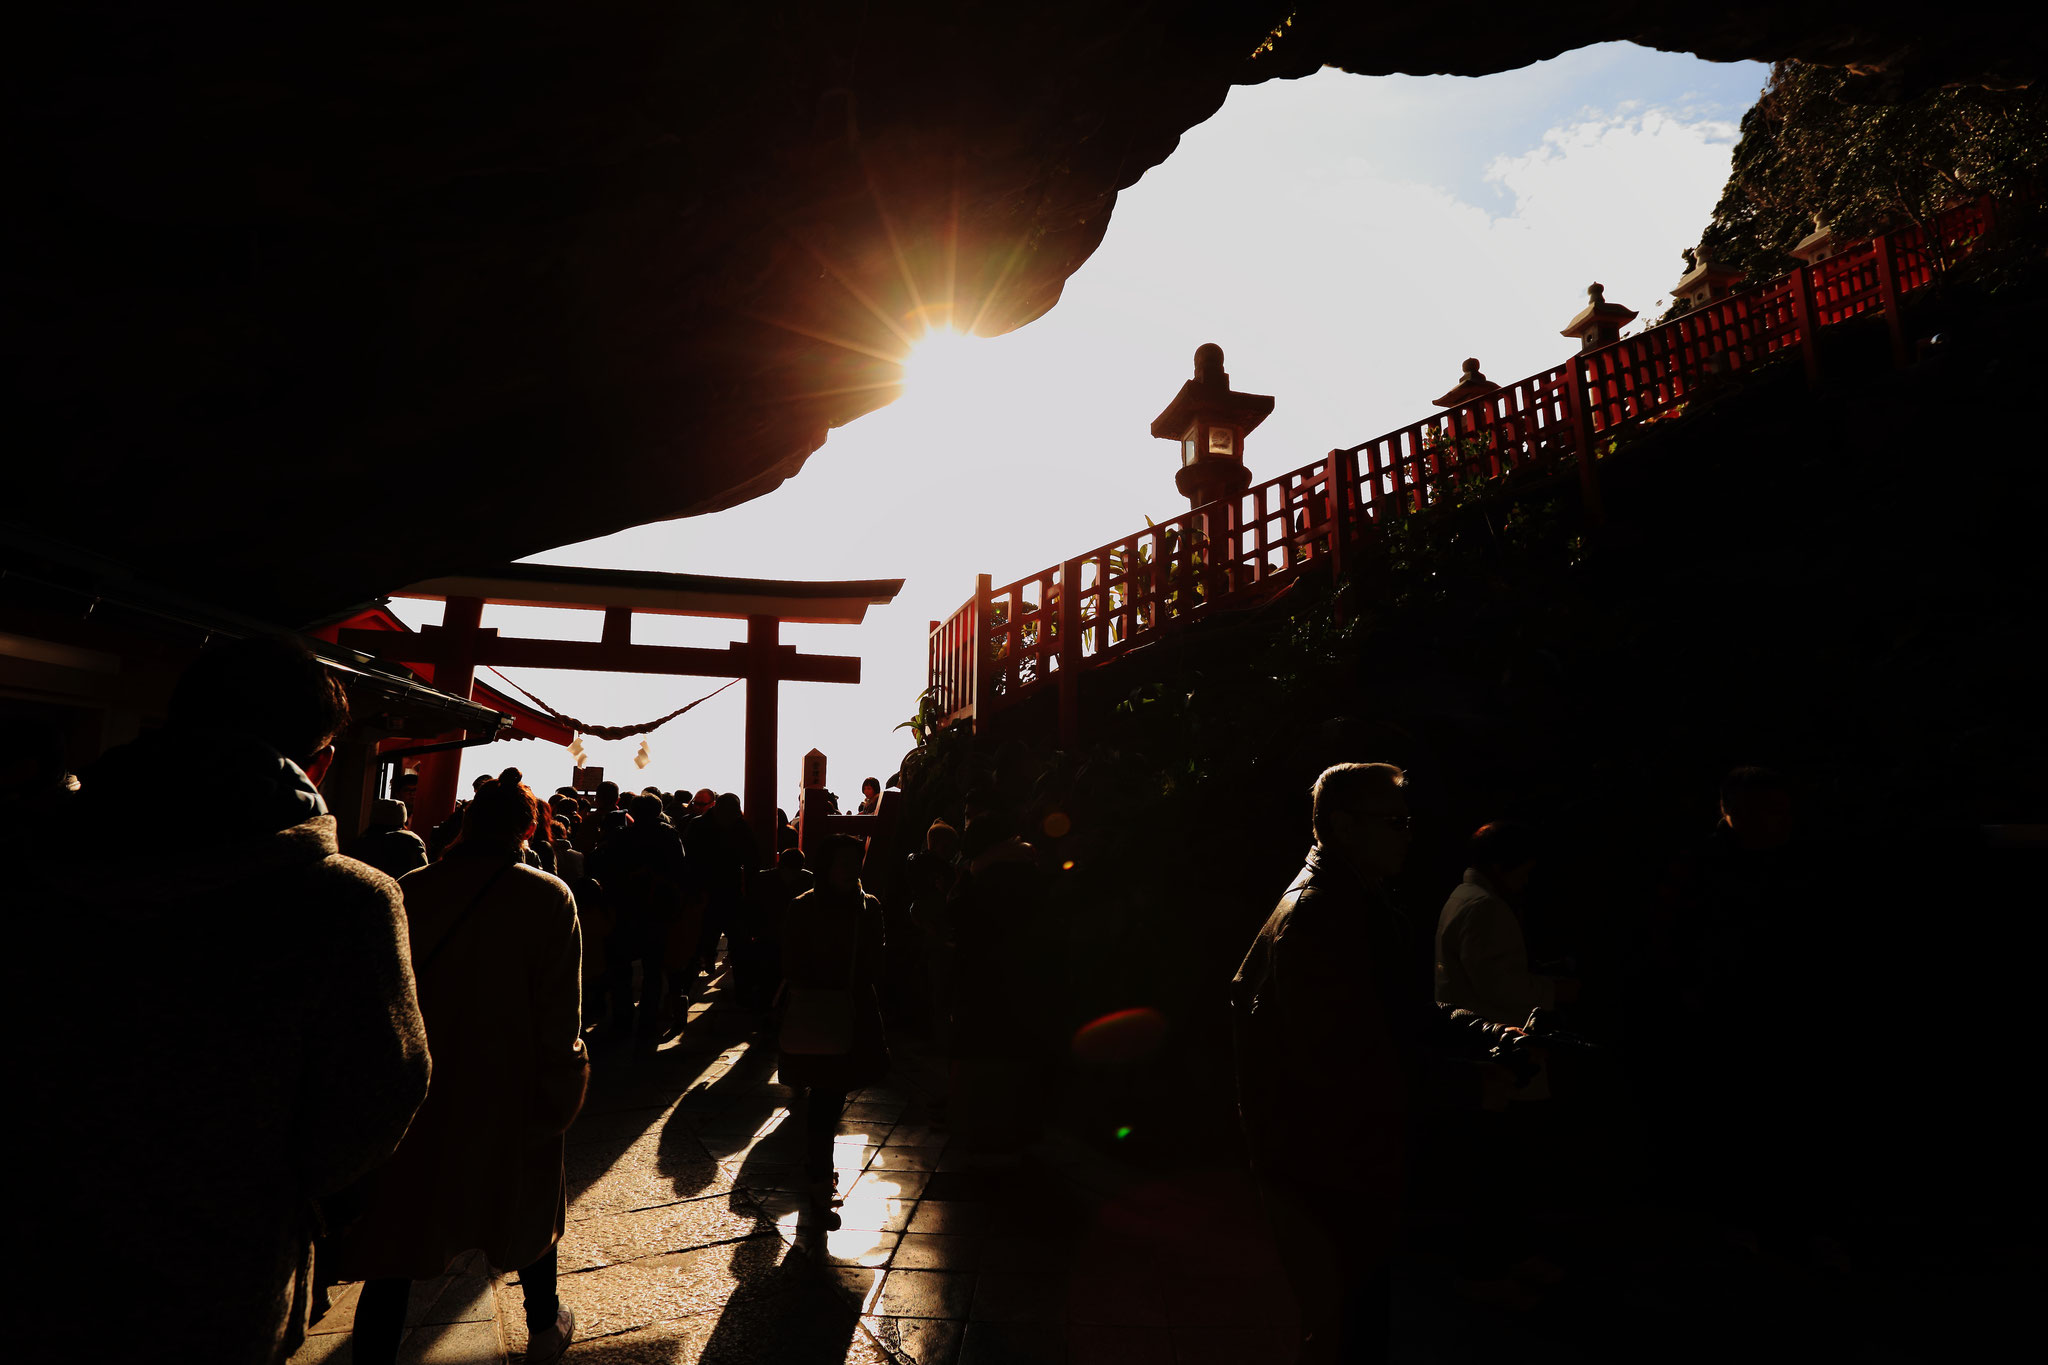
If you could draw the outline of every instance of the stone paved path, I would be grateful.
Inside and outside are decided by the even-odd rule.
[[[1229,1134],[1198,1140],[1172,1175],[1146,1176],[1055,1138],[1039,1145],[1019,1170],[968,1170],[929,1115],[930,1071],[913,1046],[899,1047],[893,1082],[858,1095],[841,1122],[836,1157],[846,1198],[837,1232],[812,1225],[800,1193],[798,1135],[760,1019],[724,1005],[715,982],[683,1035],[651,1058],[602,1064],[568,1146],[569,1224],[561,1245],[561,1295],[579,1319],[569,1361],[611,1365],[1091,1365],[1274,1365],[1285,1360],[1292,1306]],[[1799,1346],[1815,1358],[1927,1360],[1974,1357],[1962,1342],[2000,1340],[2042,1274],[2040,1248],[1966,1230],[1951,1244],[1902,1227],[1896,1237],[1872,1230],[1853,1248],[1863,1268],[1852,1278],[1818,1275],[1728,1251],[1712,1228],[1639,1207],[1594,1225],[1563,1217],[1551,1234],[1574,1277],[1537,1315],[1507,1316],[1462,1305],[1451,1291],[1451,1271],[1421,1218],[1396,1272],[1394,1360],[1419,1363],[1737,1360],[1757,1340]],[[415,1290],[401,1359],[408,1365],[483,1365],[518,1359],[526,1346],[519,1287],[470,1260]],[[346,1365],[355,1287],[347,1286],[292,1365]]]
[[[772,1042],[751,1032],[760,1020],[725,1006],[714,983],[684,1034],[650,1059],[599,1066],[588,1107],[568,1139],[569,1223],[561,1245],[561,1296],[579,1319],[570,1361],[921,1365],[1116,1361],[1124,1365],[1257,1365],[1284,1360],[1284,1325],[1291,1310],[1242,1178],[1223,1173],[1149,1184],[1057,1139],[1038,1147],[1022,1168],[1000,1172],[966,1169],[930,1117],[919,1057],[903,1048],[893,1083],[856,1095],[840,1125],[835,1158],[845,1199],[837,1232],[815,1225],[805,1206],[790,1091],[775,1081]],[[519,1289],[510,1277],[487,1277],[472,1268],[416,1290],[405,1361],[463,1363],[518,1359],[526,1345]],[[346,1332],[355,1292],[350,1286],[292,1365],[347,1365]]]
[[[416,1284],[409,1304],[406,1335],[402,1344],[402,1361],[452,1365],[501,1361],[506,1351],[498,1324],[499,1307],[497,1283],[479,1254],[471,1253],[440,1279]],[[349,1336],[360,1286],[351,1284],[334,1291],[330,1310],[313,1328],[307,1344],[293,1356],[290,1365],[346,1365],[350,1361]]]

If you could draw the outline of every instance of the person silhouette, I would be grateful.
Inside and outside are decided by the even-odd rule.
[[[574,898],[562,880],[520,861],[521,843],[534,830],[538,804],[529,789],[495,780],[480,787],[465,810],[462,833],[443,859],[401,880],[428,1039],[435,1050],[433,1089],[389,1163],[373,1177],[365,1215],[338,1240],[336,1259],[343,1278],[364,1280],[354,1322],[353,1358],[360,1365],[388,1365],[398,1357],[411,1281],[439,1276],[463,1252],[480,1247],[493,1266],[519,1269],[533,1362],[555,1360],[573,1337],[574,1319],[556,1295],[556,1245],[565,1225],[564,1134],[581,1108],[589,1069],[580,1031],[581,938]]]
[[[20,1112],[25,1115],[27,1231],[38,1249],[20,1286],[26,1303],[51,1304],[76,1295],[76,1269],[147,1228],[152,1268],[98,1305],[91,1326],[106,1342],[160,1340],[175,1358],[266,1365],[296,1349],[312,1306],[314,1234],[341,1215],[336,1198],[396,1147],[428,1091],[429,1055],[408,959],[399,888],[386,874],[337,852],[336,824],[317,788],[350,713],[341,683],[299,643],[285,638],[254,637],[209,645],[179,679],[164,728],[101,756],[53,812],[23,887],[20,962],[94,964],[96,994],[117,1007],[79,1008],[77,975],[51,969],[18,974],[16,999],[30,1021],[62,1020],[41,1063],[27,1068]],[[31,1309],[26,1356],[57,1359],[78,1353],[73,1319]],[[168,792],[204,790],[208,837],[196,841],[182,822],[136,818]],[[44,1349],[43,1330],[63,1333]]]
[[[1302,1362],[1382,1360],[1390,1332],[1389,1270],[1407,1175],[1410,1115],[1427,1104],[1504,1110],[1515,1080],[1505,1068],[1475,1061],[1501,1035],[1499,1026],[1439,1008],[1432,999],[1426,933],[1394,902],[1386,883],[1406,861],[1410,840],[1405,773],[1391,764],[1340,764],[1325,770],[1312,786],[1314,843],[1303,867],[1262,926],[1233,981],[1238,1095],[1252,1168],[1274,1228],[1285,1271],[1302,1310]]]
[[[832,1159],[833,1138],[850,1091],[883,1079],[890,1062],[877,991],[885,962],[884,921],[879,901],[864,891],[859,879],[866,848],[861,840],[841,833],[825,841],[822,883],[795,897],[784,911],[779,935],[784,977],[784,1015],[778,1037],[781,1083],[803,1091],[804,1173],[813,1208],[827,1215],[837,1188]]]

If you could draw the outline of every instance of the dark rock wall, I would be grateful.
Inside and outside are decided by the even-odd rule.
[[[1489,3],[1414,12],[1331,4],[1219,4],[660,4],[626,0],[601,5],[46,6],[11,32],[6,255],[7,519],[111,551],[196,593],[295,620],[431,574],[751,499],[795,474],[826,432],[893,398],[905,335],[946,319],[995,334],[1041,315],[1103,236],[1116,197],[1220,106],[1230,86],[1338,65],[1361,72],[1503,71],[1591,41],[1632,36],[1721,58],[1802,55],[1881,68],[1899,80],[2024,78],[2041,48],[2037,31],[1925,41],[1926,11],[1901,5],[1745,6],[1655,21],[1613,3],[1563,12]]]

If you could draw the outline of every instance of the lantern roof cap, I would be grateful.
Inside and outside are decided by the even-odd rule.
[[[1815,214],[1813,218],[1814,230],[1789,250],[1789,254],[1795,258],[1810,263],[1817,256],[1834,246],[1838,239],[1838,235],[1833,228],[1825,223],[1821,215]]]
[[[1571,318],[1559,335],[1580,339],[1600,325],[1618,328],[1638,317],[1637,312],[1622,305],[1607,302],[1604,297],[1604,286],[1596,282],[1588,286],[1588,304]]]
[[[1489,380],[1480,370],[1480,362],[1475,358],[1468,357],[1463,363],[1460,381],[1448,392],[1432,401],[1436,407],[1454,407],[1499,389],[1499,385]]]
[[[1198,348],[1194,357],[1195,377],[1183,384],[1173,400],[1150,425],[1153,437],[1179,441],[1193,422],[1199,419],[1226,422],[1243,434],[1252,431],[1271,413],[1275,401],[1272,396],[1243,393],[1231,389],[1221,347],[1211,342]]]
[[[1746,278],[1746,273],[1742,268],[1713,261],[1708,246],[1702,244],[1695,248],[1695,266],[1673,286],[1674,295],[1682,295],[1701,284],[1706,284],[1710,287],[1730,286]]]

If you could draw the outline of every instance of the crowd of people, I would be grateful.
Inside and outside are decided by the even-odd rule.
[[[889,1073],[889,1029],[909,1021],[949,1066],[934,1112],[967,1160],[1012,1165],[1037,1136],[1039,1078],[1066,1046],[1066,1026],[1025,1002],[1057,977],[1032,926],[1051,884],[1018,816],[985,791],[967,794],[961,827],[936,820],[875,896],[868,844],[846,833],[814,840],[808,857],[781,811],[764,850],[731,793],[559,789],[542,798],[515,769],[482,778],[448,821],[415,831],[400,795],[380,801],[344,851],[319,790],[348,710],[335,679],[295,643],[256,639],[210,646],[180,683],[166,726],[14,804],[37,843],[38,926],[25,960],[60,962],[80,926],[94,926],[101,998],[82,1010],[64,973],[17,974],[31,1019],[65,1019],[29,1096],[48,1163],[105,1177],[30,1190],[32,1225],[61,1230],[42,1258],[77,1265],[147,1221],[151,1265],[110,1308],[104,1330],[175,1328],[190,1359],[276,1363],[292,1353],[338,1280],[363,1282],[352,1331],[359,1365],[396,1360],[410,1288],[474,1249],[521,1279],[534,1361],[559,1357],[575,1328],[556,1291],[556,1247],[565,1219],[564,1139],[582,1104],[593,1056],[629,1064],[687,1026],[694,992],[719,973],[734,1002],[760,1012],[798,1101],[811,1201],[829,1226],[837,1198],[831,1140],[849,1094]],[[1388,1340],[1389,1271],[1418,1178],[1476,1190],[1459,1263],[1463,1290],[1496,1309],[1526,1308],[1565,1272],[1537,1246],[1498,1173],[1506,1151],[1540,1131],[1582,987],[1574,973],[1532,969],[1522,901],[1545,850],[1536,830],[1507,820],[1483,825],[1431,931],[1390,890],[1412,839],[1403,772],[1387,764],[1332,766],[1314,785],[1311,850],[1233,980],[1237,1096],[1248,1150],[1303,1317],[1303,1360],[1373,1360]],[[1692,1004],[1735,1021],[1720,1043],[1746,1079],[1705,1144],[1812,1103],[1747,1019],[1788,984],[1743,928],[1788,911],[1817,873],[1793,838],[1786,786],[1769,771],[1738,769],[1722,788],[1722,822],[1694,870],[1698,896],[1669,922],[1668,971]],[[1761,1237],[1810,1234],[1784,1174],[1721,1160],[1712,1192]],[[183,821],[153,818],[148,803],[202,769],[213,776],[202,839]],[[881,804],[883,784],[868,780],[863,809]]]
[[[349,716],[345,689],[295,641],[261,638],[211,644],[180,681],[162,729],[108,752],[75,777],[40,747],[8,766],[7,807],[44,851],[31,880],[38,911],[22,961],[57,961],[85,926],[106,946],[99,1002],[81,1013],[52,973],[18,973],[16,999],[33,1022],[79,1015],[34,1074],[28,1106],[45,1120],[31,1139],[40,1170],[84,1175],[37,1182],[28,1199],[44,1267],[77,1267],[145,1236],[148,1260],[94,1324],[108,1335],[172,1332],[178,1359],[275,1363],[293,1354],[341,1281],[362,1282],[353,1320],[353,1360],[368,1365],[397,1360],[412,1282],[439,1276],[468,1251],[520,1276],[533,1361],[559,1358],[576,1329],[556,1290],[556,1247],[565,1224],[564,1137],[582,1107],[593,1054],[631,1060],[683,1028],[697,983],[721,969],[742,1001],[839,995],[878,971],[882,927],[859,888],[863,842],[833,839],[816,885],[780,811],[773,859],[760,851],[736,796],[711,792],[533,791],[516,768],[480,778],[452,816],[428,830],[413,829],[401,784],[344,849],[320,789]],[[819,1204],[831,1201],[831,1137],[847,1092],[886,1068],[878,1010],[858,1019],[859,1039],[839,1046],[829,1008],[784,1079],[807,1090]],[[185,822],[135,817],[203,772],[212,778],[202,838]]]

